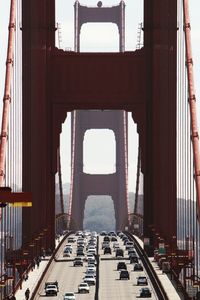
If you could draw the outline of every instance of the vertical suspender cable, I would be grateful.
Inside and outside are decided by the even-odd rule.
[[[60,202],[62,216],[64,213],[64,205],[63,194],[62,179],[61,166],[60,151],[60,147],[58,150],[58,172],[59,184],[60,198]]]
[[[138,146],[138,153],[137,168],[136,183],[135,201],[134,208],[134,214],[137,214],[138,212],[138,197],[139,191],[140,175],[140,167],[141,159],[140,150],[140,146]]]
[[[128,193],[128,155],[127,138],[127,113],[125,110],[123,114],[124,135],[124,152],[125,158],[124,156],[125,162],[125,177],[126,193],[126,201],[127,205],[128,221],[128,225],[130,225],[130,209]]]
[[[72,116],[73,118],[73,122],[72,127],[73,125],[72,134],[72,139],[71,160],[71,174],[70,189],[69,200],[68,213],[69,217],[67,227],[69,227],[71,221],[71,215],[72,203],[73,191],[74,175],[74,171],[75,153],[75,146],[76,132],[75,127],[76,129],[76,111],[74,111]]]
[[[191,127],[192,140],[194,157],[195,178],[197,197],[198,205],[198,209],[197,214],[199,217],[200,213],[200,160],[199,141],[199,137],[197,125],[196,101],[194,86],[193,69],[192,51],[191,47],[190,26],[189,11],[189,7],[188,0],[183,0],[184,16],[184,26],[185,34],[186,56],[187,73],[188,81],[189,103],[190,107]]]

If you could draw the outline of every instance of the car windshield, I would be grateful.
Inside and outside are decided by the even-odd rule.
[[[85,278],[94,278],[94,276],[92,275],[86,275]]]
[[[65,293],[65,296],[74,296],[74,293]]]

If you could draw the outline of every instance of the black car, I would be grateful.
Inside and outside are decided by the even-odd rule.
[[[140,292],[140,297],[145,298],[150,298],[151,297],[151,293],[149,289],[150,288],[142,288]]]
[[[111,254],[111,248],[109,247],[105,247],[104,250],[104,254]]]
[[[108,236],[104,236],[103,241],[111,242],[110,241],[110,237]]]
[[[138,257],[136,256],[130,256],[129,259],[130,259],[130,263],[138,263]]]
[[[117,237],[115,236],[111,236],[111,240],[112,242],[117,241]]]
[[[133,271],[143,271],[143,266],[139,263],[135,263],[134,268],[133,266]]]
[[[117,267],[118,272],[120,270],[127,270],[127,267],[125,262],[118,262]]]
[[[77,257],[74,259],[73,266],[83,266],[83,262],[82,258]]]
[[[116,250],[116,257],[124,257],[124,253],[123,249],[119,249],[121,248],[117,249]]]
[[[129,276],[129,272],[126,270],[121,270],[120,273],[120,278],[119,276],[120,281],[122,279],[128,279],[129,281],[130,277]]]
[[[79,256],[84,256],[84,252],[81,250],[77,250],[77,251],[76,255]]]

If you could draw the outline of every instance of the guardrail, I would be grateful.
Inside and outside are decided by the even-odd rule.
[[[158,277],[147,256],[145,252],[141,247],[138,242],[131,233],[127,232],[125,232],[129,239],[133,241],[135,246],[136,250],[138,253],[146,271],[153,286],[159,300],[169,300],[169,299]]]

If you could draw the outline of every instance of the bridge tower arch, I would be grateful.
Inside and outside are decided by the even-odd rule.
[[[83,223],[85,203],[88,196],[93,195],[108,195],[112,197],[114,205],[116,220],[116,229],[123,229],[128,225],[128,212],[127,201],[128,197],[127,186],[127,162],[126,158],[127,152],[126,144],[127,136],[127,128],[124,128],[124,124],[127,127],[127,113],[120,111],[113,111],[109,110],[105,111],[95,110],[91,111],[87,110],[77,111],[72,113],[72,125],[74,121],[74,114],[76,114],[75,137],[74,146],[75,144],[74,153],[74,175],[72,199],[71,220],[74,220],[71,224],[71,229],[83,229]],[[113,131],[115,135],[116,147],[116,172],[111,174],[88,174],[83,172],[83,144],[85,132],[90,129],[109,129]]]

